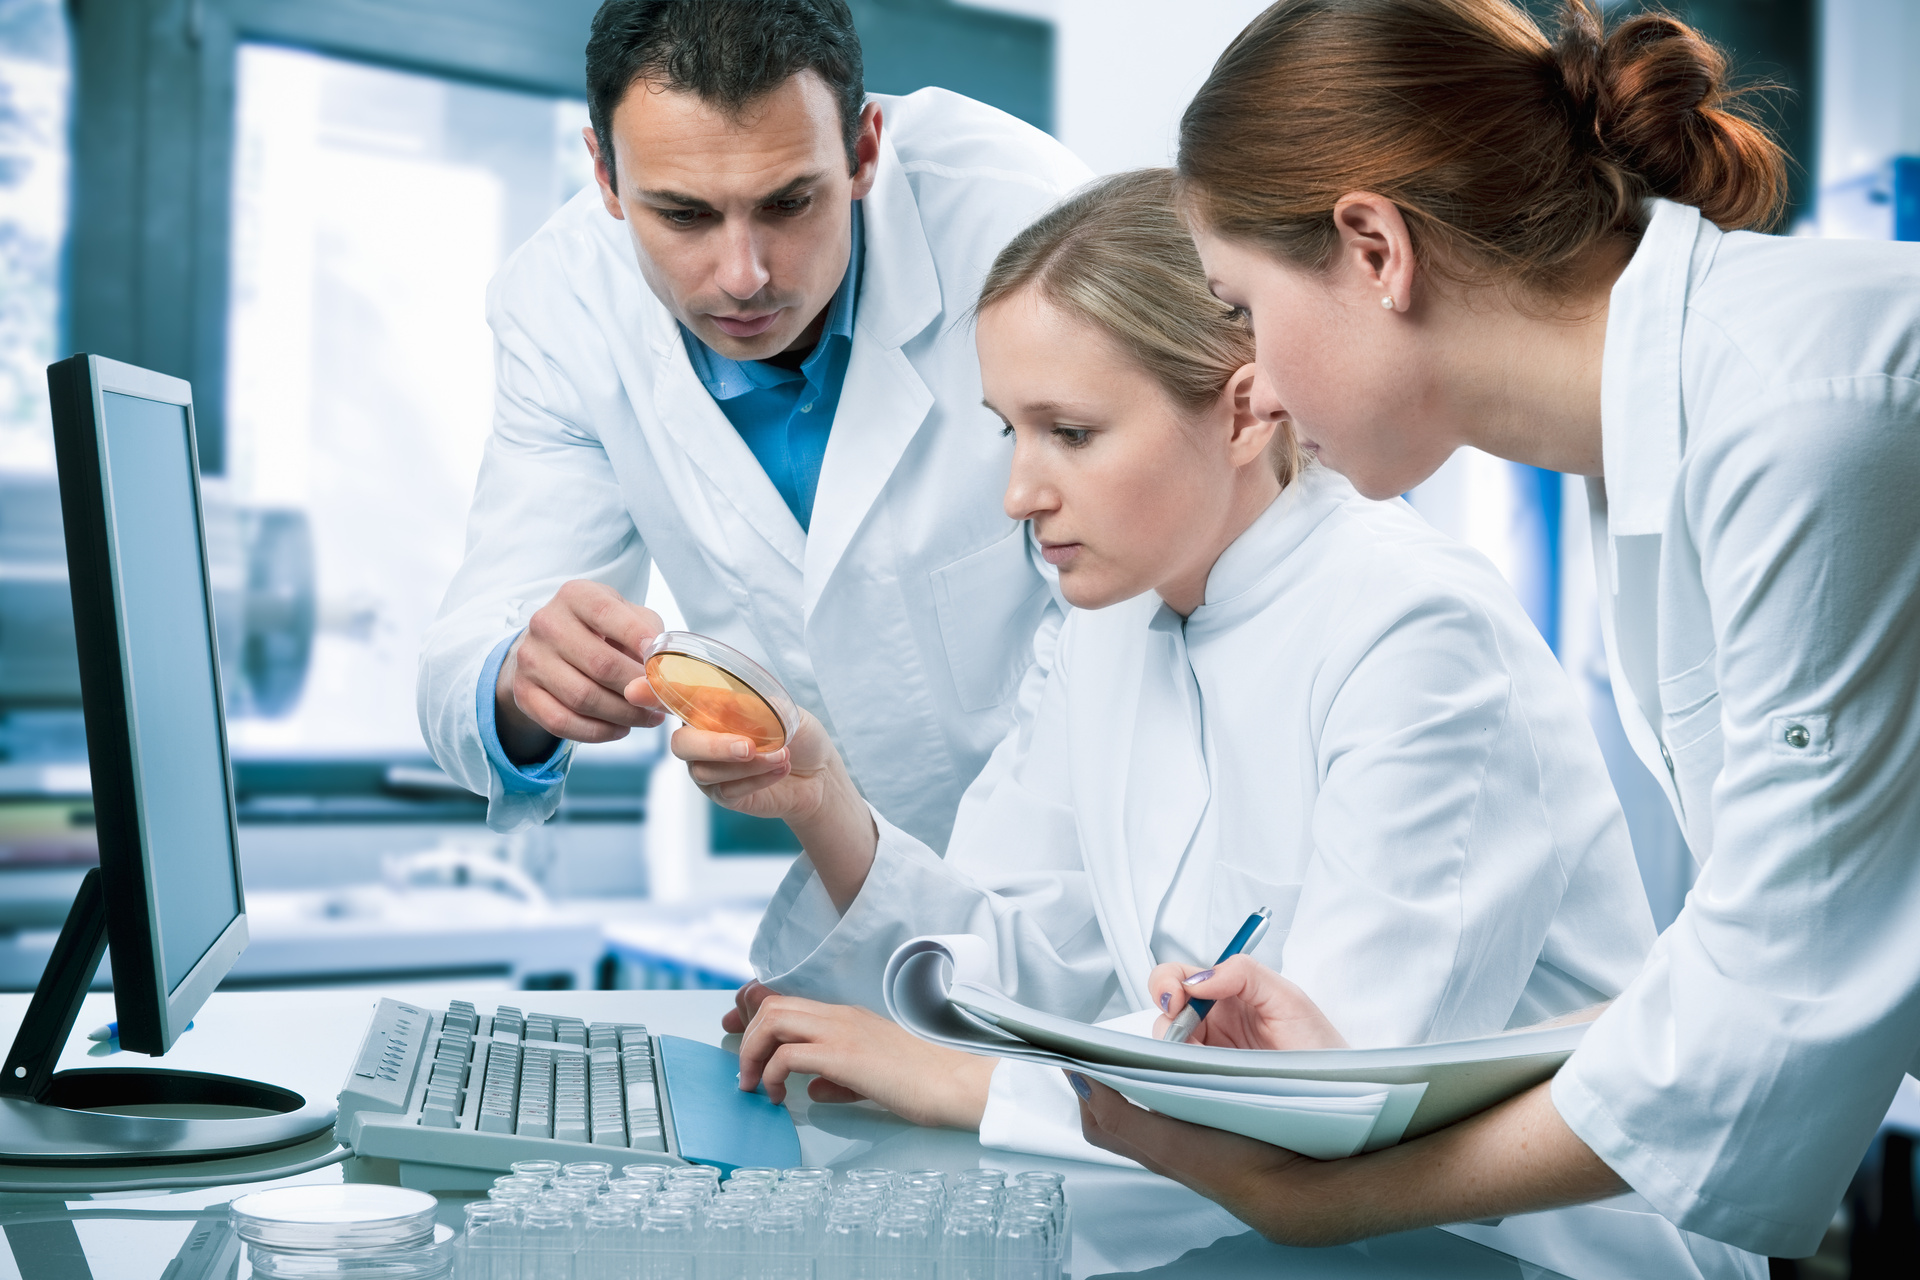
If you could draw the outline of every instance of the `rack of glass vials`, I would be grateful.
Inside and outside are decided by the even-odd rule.
[[[1067,1280],[1071,1226],[1062,1174],[1047,1172],[854,1170],[741,1168],[725,1179],[713,1167],[632,1165],[617,1173],[609,1164],[526,1161],[498,1180],[486,1199],[466,1206],[466,1229],[457,1246],[456,1280]]]

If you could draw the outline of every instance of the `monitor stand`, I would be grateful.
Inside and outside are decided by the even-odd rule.
[[[106,948],[106,915],[99,869],[86,874],[0,1075],[0,1164],[109,1166],[228,1158],[292,1145],[324,1133],[336,1118],[332,1103],[314,1104],[291,1090],[269,1084],[202,1072],[146,1068],[54,1070]]]

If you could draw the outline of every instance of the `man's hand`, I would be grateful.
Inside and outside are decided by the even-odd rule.
[[[496,728],[507,757],[519,764],[539,761],[551,754],[560,738],[581,742],[604,742],[623,738],[632,728],[660,725],[665,714],[656,702],[631,703],[624,693],[645,672],[638,654],[665,626],[655,612],[627,601],[611,588],[586,579],[565,583],[550,602],[537,612],[501,667],[496,687]]]
[[[1344,1038],[1299,986],[1246,955],[1237,955],[1207,970],[1169,963],[1157,966],[1149,976],[1149,990],[1163,1014],[1155,1022],[1154,1037],[1163,1039],[1169,1023],[1192,999],[1213,1000],[1215,1005],[1189,1038],[1190,1043],[1247,1049],[1285,1050],[1348,1048]]]
[[[985,1108],[990,1079],[998,1059],[959,1052],[924,1042],[890,1021],[864,1009],[771,994],[757,983],[741,991],[738,1004],[744,1010],[755,987],[755,1009],[740,1048],[742,1090],[753,1090],[764,1081],[769,1098],[783,1103],[790,1073],[817,1075],[807,1091],[816,1102],[852,1102],[870,1099],[915,1124],[977,1130]]]

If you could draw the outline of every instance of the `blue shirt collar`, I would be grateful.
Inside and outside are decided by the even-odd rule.
[[[833,351],[851,344],[863,261],[863,214],[860,201],[851,203],[851,248],[847,270],[829,306],[825,327],[818,343],[796,371],[761,360],[733,361],[708,346],[683,324],[680,328],[692,366],[706,390],[717,401],[729,400],[765,388],[803,379],[818,390],[826,380]]]

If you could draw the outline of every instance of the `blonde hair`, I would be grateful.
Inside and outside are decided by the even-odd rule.
[[[1013,238],[998,255],[983,284],[975,314],[1029,288],[1054,307],[1105,332],[1162,387],[1179,409],[1195,414],[1215,404],[1234,373],[1254,360],[1254,341],[1244,318],[1209,292],[1203,266],[1175,203],[1175,175],[1170,169],[1144,169],[1103,178],[1077,191]],[[1298,474],[1301,463],[1289,423],[1282,422],[1271,449],[1275,470],[1283,486]]]

